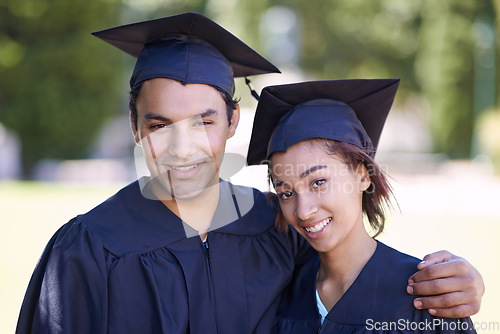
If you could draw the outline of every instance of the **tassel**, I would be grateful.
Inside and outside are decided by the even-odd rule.
[[[252,96],[258,101],[260,100],[260,96],[258,94],[255,90],[252,84],[251,83],[250,78],[249,80],[246,76],[245,78],[245,82],[246,84],[249,88]]]

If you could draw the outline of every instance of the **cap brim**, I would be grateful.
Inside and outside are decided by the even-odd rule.
[[[379,139],[387,116],[392,104],[399,85],[399,79],[355,79],[347,80],[313,81],[286,85],[270,86],[263,89],[256,111],[247,159],[248,165],[261,164],[267,159],[267,149],[272,133],[282,117],[288,113],[293,107],[305,102],[318,99],[329,99],[343,102],[352,108],[371,140],[375,149],[378,145]]]
[[[92,33],[95,36],[101,39],[123,51],[137,58],[141,53],[145,44],[159,37],[178,34],[192,36],[202,39],[211,44],[223,54],[230,63],[233,69],[234,77],[241,77],[269,73],[280,73],[279,69],[256,52],[231,33],[213,21],[198,13],[185,13],[177,15],[158,19],[124,25]]]

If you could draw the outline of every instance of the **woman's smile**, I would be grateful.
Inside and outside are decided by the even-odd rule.
[[[332,221],[332,217],[331,217],[324,219],[312,225],[305,227],[307,226],[301,226],[306,232],[307,236],[311,238],[315,238],[320,237],[323,233],[323,232],[327,230],[329,226]]]

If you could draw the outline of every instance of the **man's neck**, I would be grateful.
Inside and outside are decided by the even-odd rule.
[[[201,238],[204,239],[210,226],[219,201],[219,182],[206,188],[198,195],[192,198],[180,199],[173,198],[168,200],[161,200],[164,205],[191,227],[199,232]]]

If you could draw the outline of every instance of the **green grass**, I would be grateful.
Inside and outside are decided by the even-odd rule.
[[[27,182],[0,183],[0,252],[2,256],[0,260],[0,333],[14,333],[17,318],[24,294],[33,270],[46,244],[52,235],[59,227],[77,214],[86,212],[118,190],[122,185],[93,186],[50,184]]]
[[[417,188],[409,188],[403,185],[405,181],[395,189],[402,211],[401,215],[396,215],[389,220],[386,231],[379,239],[402,251],[421,257],[428,253],[442,249],[447,249],[458,255],[466,257],[482,273],[487,289],[480,313],[473,317],[473,321],[492,322],[500,323],[500,286],[497,282],[500,275],[500,264],[498,258],[500,251],[500,222],[496,207],[477,199],[486,194],[475,188],[468,191],[463,189],[459,198],[455,193],[454,183],[438,182],[432,179],[419,179]],[[59,227],[77,214],[84,213],[116,192],[123,185],[109,184],[104,186],[88,185],[49,184],[29,182],[0,182],[0,251],[2,255],[0,262],[0,333],[13,333],[24,293],[34,267],[47,241]],[[497,195],[500,188],[497,183],[485,183],[484,187],[495,188],[490,192]],[[434,190],[429,191],[430,185],[453,192],[447,195]],[[500,328],[478,332],[486,334],[500,334]],[[412,178],[408,183],[415,183]],[[488,207],[491,212],[484,212]]]

